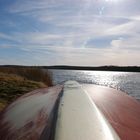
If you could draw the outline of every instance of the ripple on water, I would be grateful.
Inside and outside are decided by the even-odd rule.
[[[136,98],[136,99],[140,99],[140,73],[126,72],[118,72],[94,71],[85,71],[67,70],[51,70],[53,74],[53,80],[54,84],[63,83],[64,81],[71,80],[75,80],[81,83],[86,83],[93,84],[102,85],[110,87],[124,91],[130,95]]]

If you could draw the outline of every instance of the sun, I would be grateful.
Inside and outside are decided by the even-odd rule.
[[[119,2],[121,0],[104,0],[107,2]]]

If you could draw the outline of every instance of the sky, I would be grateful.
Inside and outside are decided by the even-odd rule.
[[[97,66],[106,65],[133,66],[135,65],[140,66],[140,0],[0,0],[0,65],[32,65],[36,66],[41,65],[64,65]]]

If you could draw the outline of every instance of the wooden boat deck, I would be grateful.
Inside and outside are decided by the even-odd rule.
[[[88,93],[94,102],[100,110],[105,116],[108,120],[112,126],[116,131],[121,139],[122,140],[140,140],[140,104],[138,101],[124,93],[120,91],[106,87],[99,86],[95,85],[91,85],[89,84],[87,85],[82,85],[83,89]]]

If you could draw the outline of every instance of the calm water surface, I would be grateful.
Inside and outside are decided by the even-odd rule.
[[[130,95],[136,98],[136,99],[140,99],[140,73],[121,72],[111,72],[93,71],[86,71],[68,70],[51,70],[51,71],[53,74],[53,80],[54,84],[59,84],[65,82],[63,81],[71,80],[75,80],[81,83],[88,83],[93,84],[102,85],[110,87],[124,91]]]

